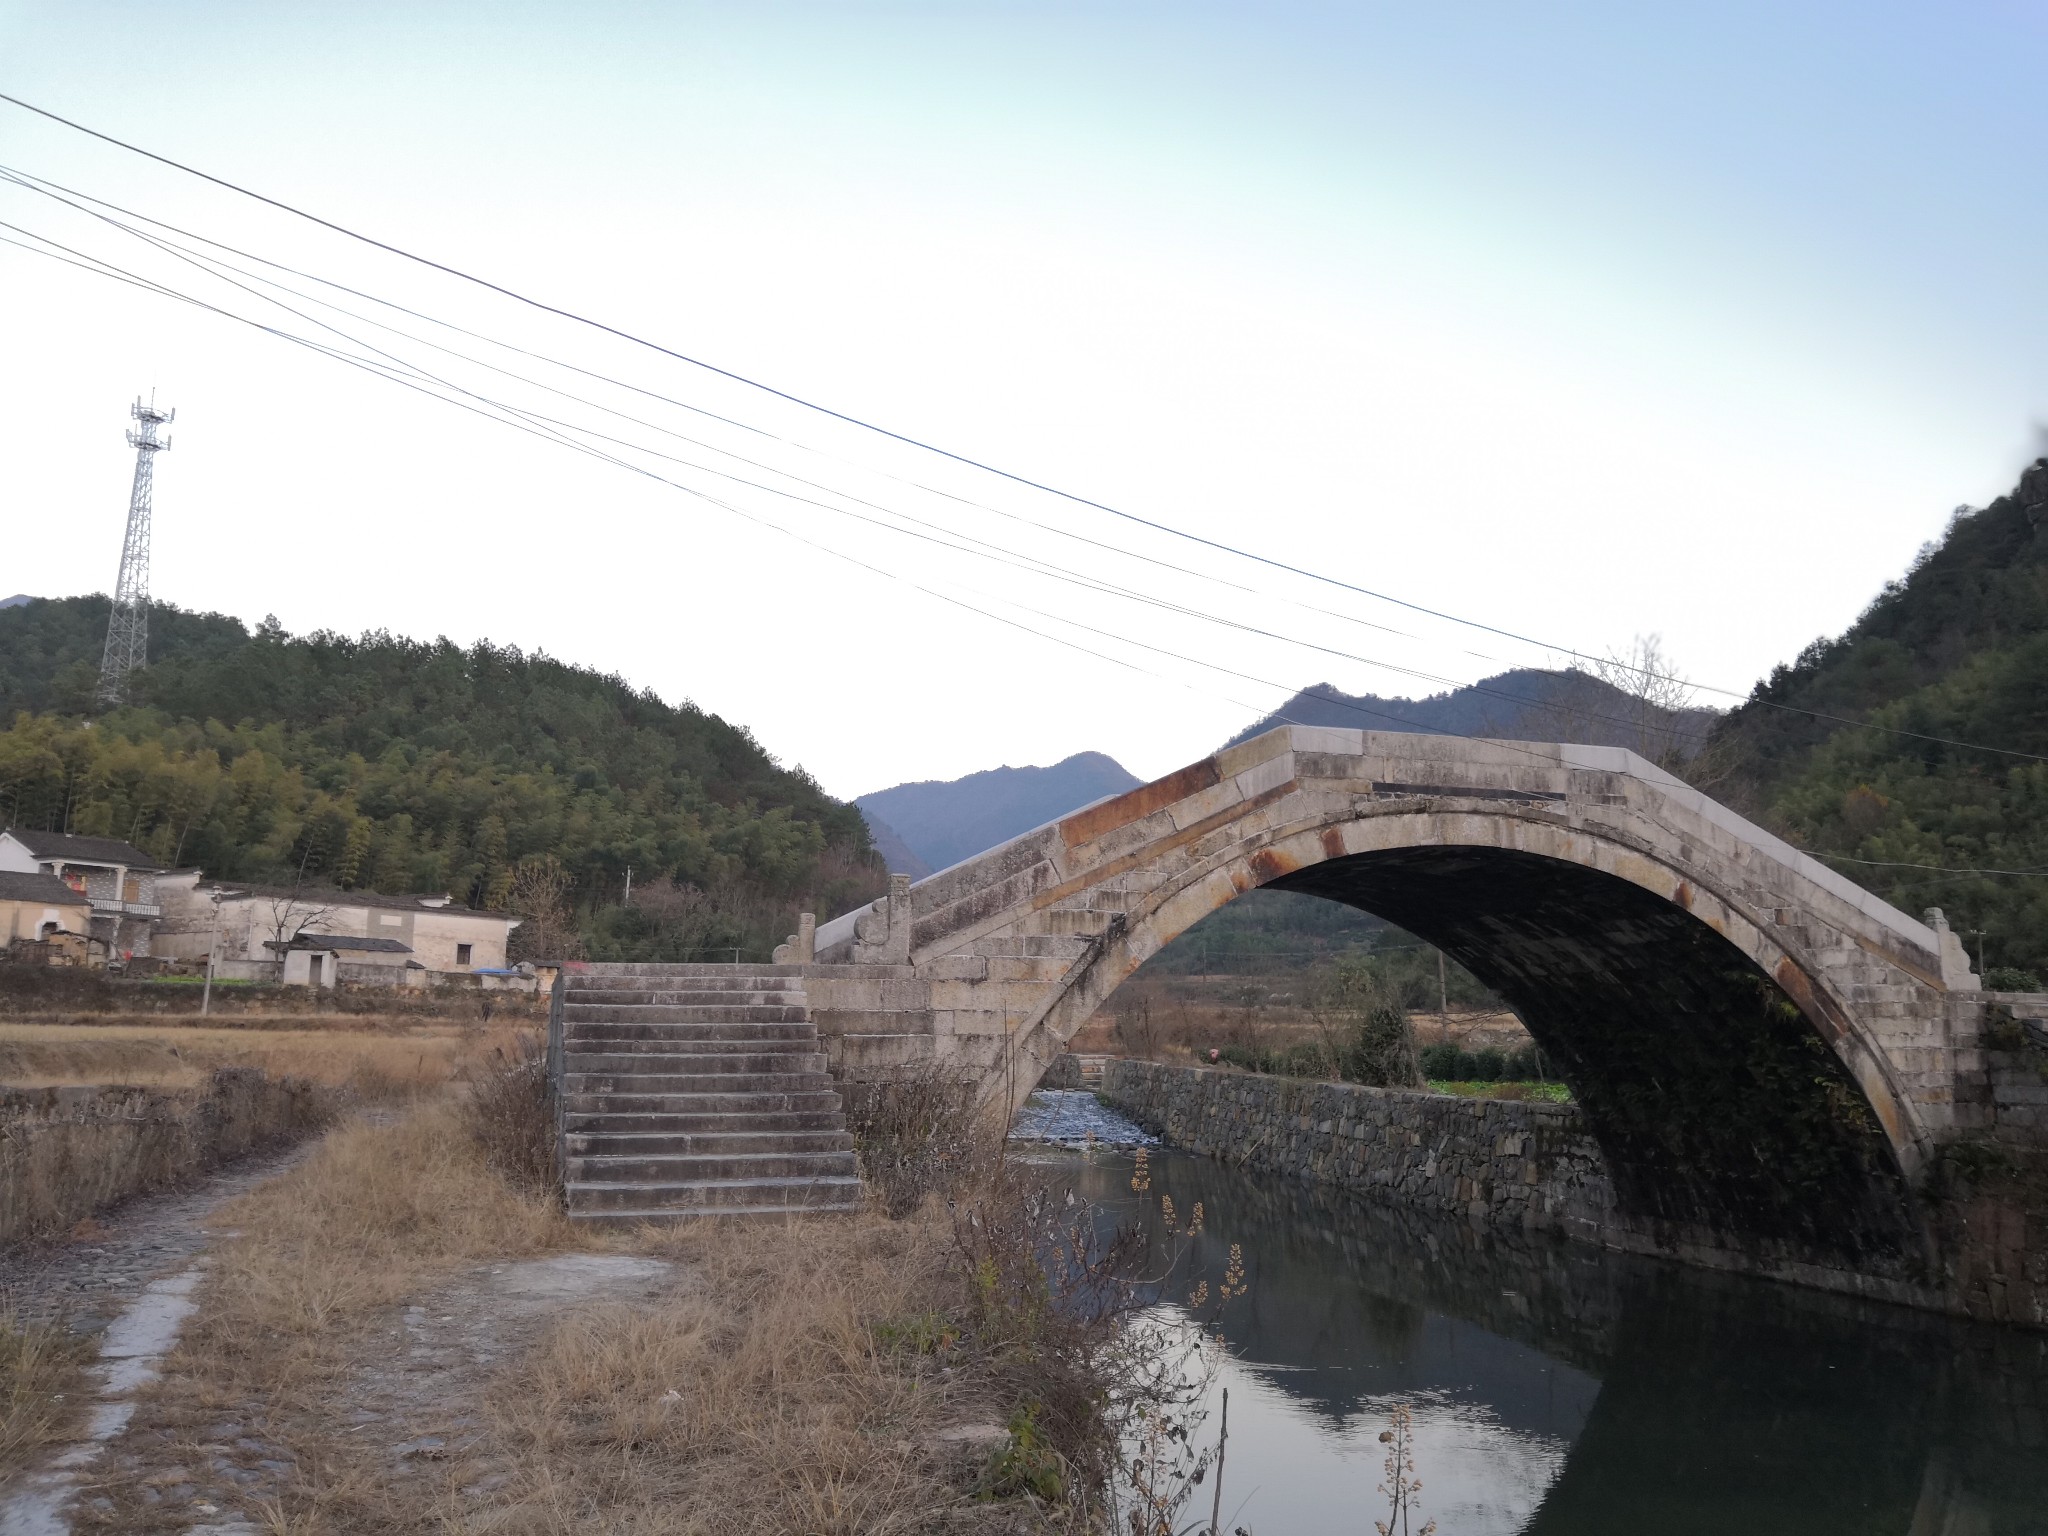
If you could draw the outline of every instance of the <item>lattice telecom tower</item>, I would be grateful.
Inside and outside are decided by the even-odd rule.
[[[119,575],[113,601],[98,690],[99,702],[110,707],[123,702],[130,673],[146,664],[154,454],[170,447],[170,439],[157,440],[156,428],[174,419],[175,411],[157,409],[153,397],[147,406],[138,398],[130,412],[139,427],[127,432],[127,440],[138,452]]]

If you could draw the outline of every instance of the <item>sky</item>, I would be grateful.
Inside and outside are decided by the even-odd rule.
[[[1098,749],[1149,777],[1196,758],[1306,684],[1414,697],[1516,666],[1624,651],[1648,633],[1695,683],[1738,694],[1817,635],[1840,631],[1960,506],[2007,490],[2048,422],[2048,323],[2042,307],[2048,10],[2038,5],[1100,5],[136,4],[0,2],[0,91],[640,340],[601,331],[378,249],[0,102],[0,165],[46,185],[1,184],[0,261],[0,595],[106,591],[115,579],[134,459],[121,435],[138,392],[179,411],[157,469],[152,587],[158,599],[292,628],[491,639],[600,668],[725,716],[839,796]],[[158,245],[54,197],[49,183],[183,231]],[[56,261],[49,241],[175,296]]]

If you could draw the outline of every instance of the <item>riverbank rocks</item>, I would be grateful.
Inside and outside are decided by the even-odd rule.
[[[1409,1206],[1456,1214],[1487,1225],[1554,1230],[1595,1241],[1613,1220],[1614,1199],[1604,1160],[1574,1105],[1489,1100],[1116,1059],[1105,1066],[1102,1097],[1174,1146],[1243,1166],[1370,1193]]]

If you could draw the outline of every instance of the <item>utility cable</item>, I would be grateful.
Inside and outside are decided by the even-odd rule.
[[[1412,602],[1135,514],[947,449],[816,402],[614,326],[360,232],[306,210],[88,126],[3,92],[0,99],[51,121],[294,216],[358,242],[495,293],[536,310],[594,329],[814,412],[997,477],[1198,545],[1442,620],[1581,660],[1588,659],[1578,650]],[[1663,681],[1752,702],[1768,708],[1853,727],[1874,729],[1900,737],[2029,760],[2048,760],[2039,755],[1877,725],[1755,697],[1755,690],[1744,692],[1703,684],[1611,659],[1607,663],[1651,681]]]
[[[599,432],[580,424],[567,422],[481,395],[445,378],[422,369],[409,361],[375,346],[327,322],[310,315],[268,295],[259,293],[245,284],[223,276],[213,269],[217,259],[186,251],[145,231],[135,229],[107,216],[88,209],[79,209],[91,217],[119,228],[155,248],[201,270],[260,301],[274,304],[296,318],[320,327],[345,340],[364,348],[414,377],[489,405],[496,410],[515,414],[531,422],[541,423],[564,432],[573,432],[637,452],[645,453],[702,473],[708,473],[769,494],[786,497],[797,502],[848,517],[890,533],[913,538],[974,557],[988,559],[1052,579],[1065,581],[1097,594],[1114,596],[1247,634],[1319,652],[1337,658],[1453,689],[1464,689],[1529,708],[1553,707],[1555,701],[1538,700],[1486,686],[1482,683],[1472,683],[1413,668],[1405,667],[1371,657],[1323,645],[1170,601],[1100,580],[1015,551],[944,528],[885,506],[848,495],[832,487],[814,486],[827,494],[840,495],[893,517],[897,517],[931,530],[931,534],[921,534],[822,502],[742,477],[650,448],[644,445]],[[277,287],[304,300],[346,315],[363,323],[371,324],[429,346],[471,362],[477,360],[441,347],[357,314],[250,273],[242,272],[254,281]],[[1687,733],[1683,727],[1630,720],[1596,711],[1580,711],[1590,718],[1634,728],[1645,728],[1677,739]],[[1111,632],[1084,625],[1078,627],[1116,639],[1123,639]],[[956,538],[967,538],[973,543],[982,545],[983,549],[973,549],[952,541]],[[1141,642],[1127,641],[1141,647],[1169,655],[1178,655]],[[1401,718],[1376,711],[1361,711],[1394,721]],[[574,396],[567,397],[601,410],[607,408]],[[651,423],[639,422],[655,431],[668,431]],[[530,384],[537,382],[515,374],[507,375]],[[758,466],[770,473],[783,473],[770,466]],[[226,263],[218,263],[236,271],[243,270]],[[4,171],[0,169],[0,177],[11,179]],[[637,418],[624,418],[638,422]]]
[[[1555,653],[1586,659],[1579,651],[1392,596],[1135,514],[947,449],[838,410],[669,347],[616,326],[530,296],[480,276],[360,232],[306,210],[88,126],[2,92],[1,100],[61,125],[307,221],[345,237],[511,299],[523,305],[596,330],[836,420],[1043,493],[1236,557]],[[1678,683],[1731,697],[1749,698],[1747,693],[1717,688],[1615,662],[1648,680]]]

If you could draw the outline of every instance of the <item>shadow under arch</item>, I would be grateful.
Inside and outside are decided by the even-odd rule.
[[[1875,1273],[1915,1269],[1926,1251],[1904,1170],[1864,1090],[1808,1014],[1753,957],[1684,906],[1602,870],[1514,848],[1442,845],[1385,849],[1330,858],[1265,882],[1271,888],[1311,894],[1371,912],[1440,947],[1509,1002],[1570,1085],[1606,1157],[1620,1207],[1630,1216],[1678,1229],[1702,1227]]]

